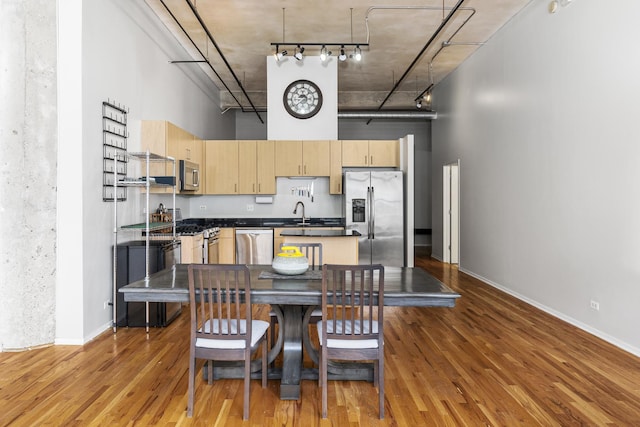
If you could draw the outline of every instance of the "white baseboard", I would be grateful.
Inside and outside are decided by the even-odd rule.
[[[80,346],[85,344],[91,341],[104,332],[112,327],[112,322],[108,321],[107,323],[99,327],[86,336],[82,339],[78,339],[56,338],[54,345],[73,345]]]
[[[615,346],[636,356],[640,357],[640,349],[630,345],[586,324],[536,301],[529,298],[501,285],[463,268],[459,265],[459,271],[463,272],[483,282],[516,298],[549,314],[603,340]]]

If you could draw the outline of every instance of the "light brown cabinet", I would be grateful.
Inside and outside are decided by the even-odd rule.
[[[276,176],[330,176],[330,169],[331,154],[330,141],[275,141],[275,172]]]
[[[238,152],[239,158],[237,174],[238,176],[238,194],[250,194],[255,193],[257,184],[257,170],[256,141],[250,141],[240,140],[238,143]]]
[[[238,186],[239,145],[237,140],[208,140],[204,142],[205,148],[205,163],[206,167],[205,178],[205,194],[239,194]]]
[[[330,141],[330,165],[329,188],[329,194],[342,194],[342,141]]]
[[[219,256],[219,264],[235,264],[235,228],[221,228],[220,231],[218,244]]]
[[[179,176],[179,160],[189,160],[202,166],[203,154],[203,145],[201,140],[190,133],[168,121],[156,120],[149,121],[142,121],[141,126],[141,143],[142,151],[149,149],[150,152],[162,156],[166,156],[173,157],[176,161],[176,176]],[[150,166],[150,176],[173,176],[173,164],[153,163]],[[156,188],[151,191],[157,193],[171,192],[173,190],[161,188]],[[184,194],[203,194],[202,185],[198,191],[188,191]]]
[[[342,140],[342,166],[347,167],[399,167],[399,144],[398,140]]]
[[[202,165],[203,161],[203,143],[201,139],[196,137],[190,133],[176,126],[169,124],[168,131],[169,135],[168,144],[168,155],[176,159],[176,172],[179,176],[179,160],[186,160],[195,163],[199,165],[201,174],[200,179],[202,183],[204,182],[202,174],[203,169]],[[201,184],[198,190],[188,190],[180,193],[187,194],[204,194],[203,184]]]
[[[358,264],[359,257],[358,244],[358,236],[330,237],[292,236],[281,236],[282,230],[294,231],[309,229],[309,227],[288,227],[286,228],[274,228],[274,254],[279,253],[282,243],[306,243],[315,242],[322,243],[323,247],[323,263],[336,264]],[[342,230],[342,227],[311,227],[314,231],[321,230]]]
[[[275,168],[275,141],[239,141],[239,194],[276,194]]]
[[[204,238],[202,234],[198,234],[193,236],[180,236],[179,238],[181,242],[181,263],[186,264],[203,264],[203,248]]]
[[[169,146],[170,130],[176,127],[167,121],[141,121],[141,151],[146,152],[147,150],[151,153],[161,156],[168,156],[169,151],[168,146]],[[151,162],[149,166],[149,176],[173,176],[173,162]],[[161,188],[151,188],[150,193],[168,193],[173,192],[173,189]],[[142,162],[142,168],[147,167]]]
[[[276,190],[274,141],[236,140],[226,140],[222,141],[210,140],[205,142],[206,170],[205,175],[205,194],[275,194]]]
[[[301,231],[310,229],[315,230],[343,230],[343,227],[279,227],[274,229],[273,237],[274,243],[274,255],[280,252],[280,247],[285,241],[285,236],[280,235],[284,230],[291,231]],[[324,260],[324,247],[323,250],[323,262],[326,263]]]

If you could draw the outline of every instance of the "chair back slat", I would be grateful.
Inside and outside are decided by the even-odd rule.
[[[321,340],[325,343],[327,339],[353,339],[368,340],[381,338],[379,333],[382,329],[384,296],[384,269],[382,265],[335,265],[327,264],[323,266],[322,285],[322,310],[323,322],[328,322],[328,327],[323,327]]]
[[[191,264],[188,268],[188,273],[190,296],[190,308],[192,313],[191,326],[192,338],[204,338],[222,340],[245,340],[248,346],[250,341],[252,316],[251,309],[250,276],[248,268],[244,265],[222,264]]]
[[[322,268],[323,262],[323,256],[322,243],[281,243],[281,248],[284,246],[294,246],[299,248],[302,253],[306,256],[309,261],[309,265],[311,269],[318,269]]]

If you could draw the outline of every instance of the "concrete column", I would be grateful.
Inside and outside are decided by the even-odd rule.
[[[57,51],[56,2],[49,0],[0,0],[0,351],[29,348],[53,343],[55,338],[56,244],[56,178],[57,160],[56,57]]]

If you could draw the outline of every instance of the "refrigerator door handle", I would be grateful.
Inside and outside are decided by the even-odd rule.
[[[371,239],[375,239],[375,206],[374,202],[375,198],[374,188],[372,185],[370,193],[370,213],[371,211],[370,220],[370,231]]]
[[[371,187],[367,187],[367,196],[366,200],[367,210],[366,214],[367,216],[366,220],[367,226],[367,239],[371,239]]]

